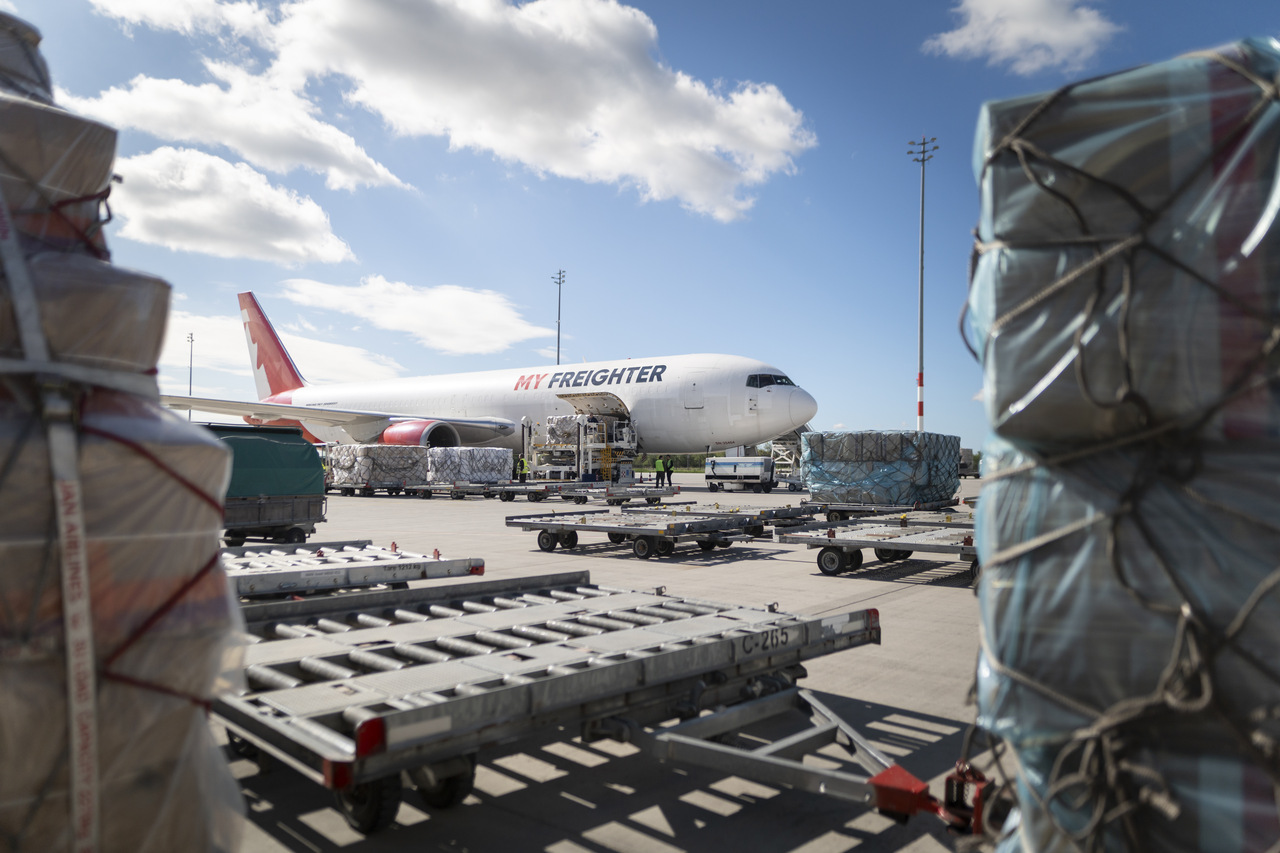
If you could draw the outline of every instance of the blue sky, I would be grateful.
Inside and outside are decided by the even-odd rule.
[[[254,396],[234,294],[254,290],[307,378],[316,382],[531,366],[556,361],[556,272],[563,269],[562,362],[718,351],[755,357],[779,366],[819,400],[816,429],[915,429],[921,173],[907,146],[927,134],[941,146],[927,166],[925,210],[925,427],[978,448],[986,435],[980,372],[957,330],[978,199],[971,160],[975,123],[982,102],[1050,90],[1065,83],[1252,36],[1280,36],[1280,6],[1259,2],[1159,0],[953,0],[906,5],[855,0],[641,0],[628,4],[590,0],[295,0],[0,0],[0,7],[38,27],[60,104],[120,130],[108,241],[115,263],[163,276],[175,290],[160,379],[164,392],[243,399]]]

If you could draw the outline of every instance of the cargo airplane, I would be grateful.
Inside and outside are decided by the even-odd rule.
[[[249,424],[300,425],[311,440],[319,442],[438,446],[496,446],[520,449],[523,440],[521,423],[543,422],[550,415],[596,414],[630,419],[641,450],[651,453],[706,452],[768,441],[804,426],[818,410],[815,399],[774,366],[748,358],[715,354],[681,355],[323,385],[307,385],[251,292],[239,294],[239,301],[259,403],[163,395],[162,402],[171,408],[242,416]]]

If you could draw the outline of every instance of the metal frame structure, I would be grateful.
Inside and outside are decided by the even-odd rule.
[[[836,575],[857,570],[862,564],[862,549],[872,548],[880,561],[891,562],[907,559],[915,552],[952,555],[971,561],[970,576],[976,578],[979,567],[972,520],[964,518],[968,513],[913,513],[905,513],[896,523],[885,520],[863,521],[842,525],[811,525],[804,529],[778,534],[777,541],[787,544],[802,544],[811,549],[819,549],[816,563],[824,575]]]
[[[222,553],[222,561],[231,587],[238,596],[247,597],[325,592],[382,585],[403,588],[412,580],[484,575],[485,561],[479,558],[446,559],[437,554],[427,555],[373,545],[370,540],[347,541],[284,546],[242,546],[225,548]]]

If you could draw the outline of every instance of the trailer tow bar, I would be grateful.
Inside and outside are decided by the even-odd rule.
[[[899,766],[894,764],[870,779],[868,783],[875,789],[875,806],[880,813],[904,823],[910,816],[921,813],[932,813],[945,822],[952,833],[964,835],[980,835],[983,831],[983,796],[989,780],[979,771],[962,759],[956,762],[956,770],[946,778],[944,800],[940,802],[928,792],[927,785]]]

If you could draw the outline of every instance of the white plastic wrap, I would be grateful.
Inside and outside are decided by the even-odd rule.
[[[863,431],[859,432],[811,432],[801,434],[801,474],[814,502],[861,503],[900,506],[947,501],[955,497],[959,484],[959,437],[926,432]]]
[[[450,447],[429,448],[430,466],[430,482],[441,484],[459,482],[489,484],[511,479],[514,462],[513,451],[507,448]]]
[[[38,48],[41,38],[39,32],[28,23],[5,13],[0,13],[0,89],[50,103],[52,99],[52,86],[47,66]]]
[[[333,445],[328,452],[330,487],[381,488],[394,488],[430,482],[429,448],[418,446],[380,445]]]

